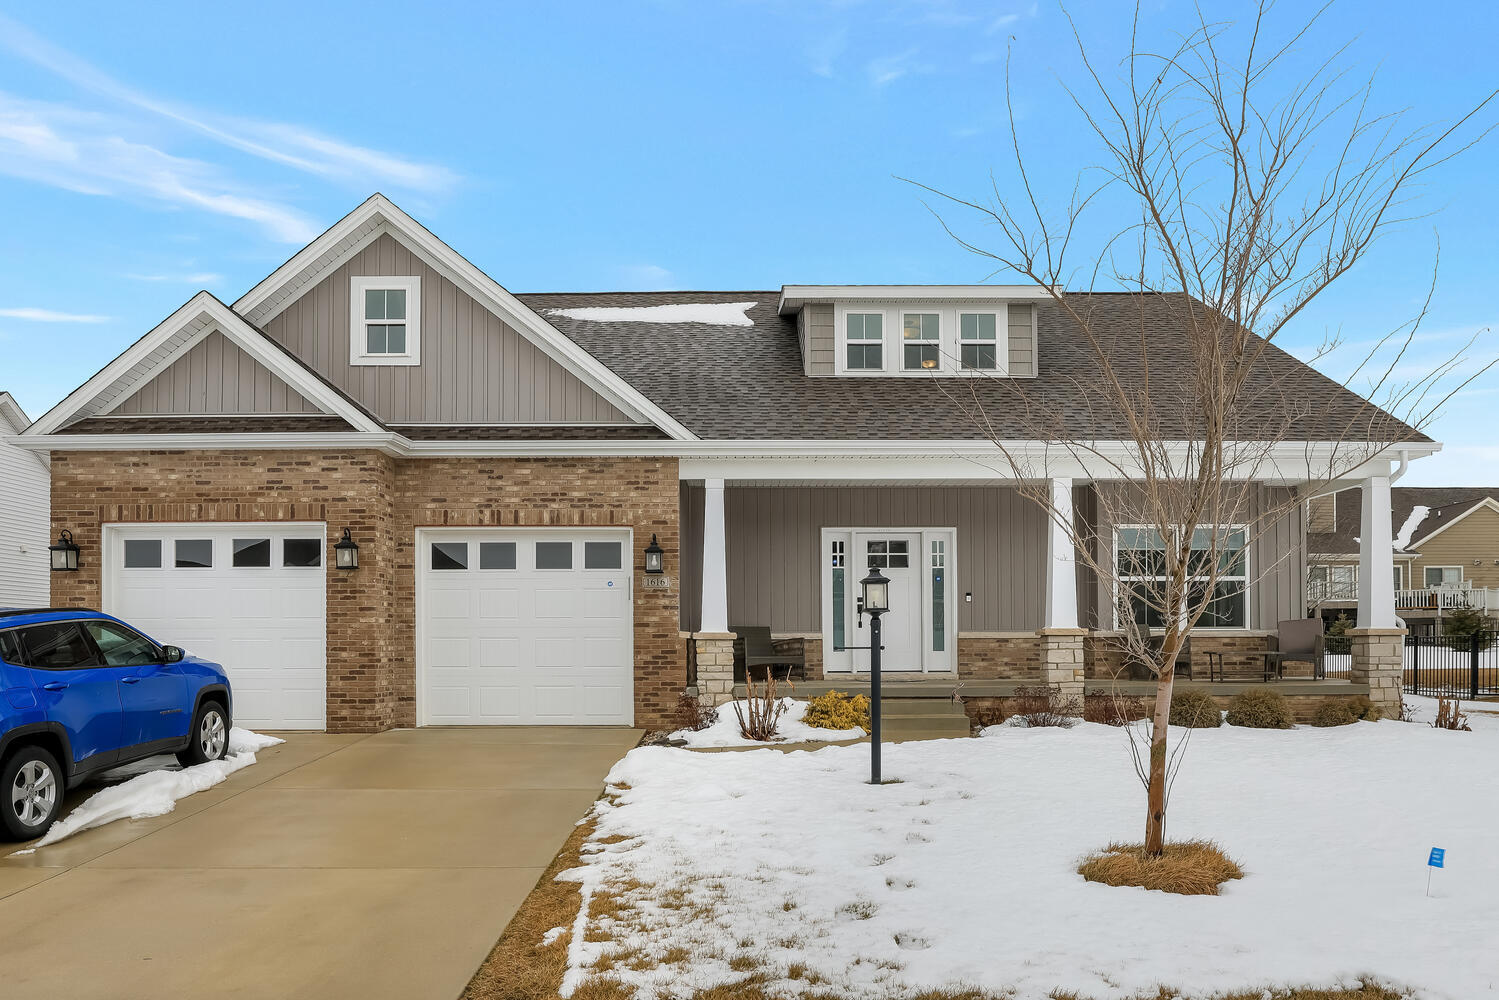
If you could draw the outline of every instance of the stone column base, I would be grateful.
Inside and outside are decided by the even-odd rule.
[[[693,633],[693,639],[696,653],[698,697],[702,703],[714,706],[723,705],[733,700],[735,647],[736,633]]]
[[[1088,632],[1083,629],[1059,628],[1045,628],[1038,631],[1041,681],[1052,691],[1059,702],[1082,713],[1084,693],[1084,637]]]
[[[1356,683],[1368,683],[1370,701],[1382,710],[1386,718],[1399,718],[1401,713],[1404,669],[1403,650],[1406,631],[1402,629],[1352,629],[1351,633],[1351,664],[1350,679]]]

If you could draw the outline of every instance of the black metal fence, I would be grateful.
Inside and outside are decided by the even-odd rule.
[[[1499,696],[1499,632],[1491,630],[1456,636],[1408,635],[1405,640],[1404,659],[1404,683],[1407,693],[1436,697],[1478,698]]]

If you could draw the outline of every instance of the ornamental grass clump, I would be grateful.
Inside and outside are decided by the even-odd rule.
[[[1169,716],[1169,725],[1190,728],[1219,728],[1222,724],[1222,715],[1215,700],[1204,691],[1194,688],[1183,688],[1173,692]]]
[[[1242,692],[1231,698],[1226,720],[1230,725],[1249,728],[1286,730],[1293,727],[1295,722],[1287,699],[1277,691],[1267,688],[1257,688]]]
[[[1330,699],[1322,702],[1314,712],[1311,722],[1312,726],[1325,728],[1350,725],[1360,720],[1354,708],[1347,699]]]
[[[862,729],[867,732],[870,728],[870,700],[863,694],[851,695],[833,690],[809,700],[807,709],[802,721],[810,727],[834,730]]]
[[[1133,886],[1185,895],[1218,895],[1221,883],[1244,877],[1244,871],[1211,841],[1188,841],[1166,844],[1160,857],[1149,857],[1141,844],[1111,844],[1103,850],[1087,857],[1076,870],[1087,880],[1115,886]]]

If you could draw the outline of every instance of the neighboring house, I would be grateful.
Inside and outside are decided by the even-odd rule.
[[[249,725],[364,730],[426,724],[574,723],[668,726],[694,663],[701,691],[718,701],[731,689],[731,625],[761,625],[805,652],[811,677],[846,678],[868,667],[856,621],[857,582],[873,562],[893,579],[884,664],[893,677],[957,683],[1048,681],[1081,695],[1085,678],[1113,670],[1114,597],[1078,565],[1068,537],[1017,491],[971,409],[982,404],[995,435],[1024,437],[1016,386],[1039,387],[1105,451],[1125,435],[1118,421],[1074,401],[1093,364],[1080,333],[1041,289],[1016,286],[788,286],[768,291],[513,295],[378,194],[233,303],[198,294],[32,426],[21,440],[52,457],[52,530],[70,530],[83,550],[80,572],[52,574],[54,602],[101,606],[170,641],[224,661],[235,685],[237,721]],[[1305,550],[1300,516],[1271,525],[1226,527],[1246,578],[1228,583],[1212,624],[1194,635],[1194,656],[1224,648],[1235,669],[1257,676],[1266,639],[1279,620],[1303,616]],[[1298,404],[1298,439],[1267,450],[1267,457],[1303,469],[1371,405],[1273,348],[1262,374]],[[1077,300],[1122,336],[1120,369],[1129,369],[1147,336],[1157,391],[1185,382],[1171,297],[1080,293]],[[1012,441],[1012,451],[1045,461],[1050,490],[1098,533],[1099,545],[1154,547],[1149,530],[1101,524],[1096,491],[1118,478],[1114,463],[1056,459],[1045,441]],[[1393,448],[1363,466],[1364,488],[1385,496]],[[1262,506],[1302,485],[1291,471],[1255,487]],[[344,531],[357,546],[358,569],[335,568]],[[1413,435],[1399,449],[1416,458],[1439,446]],[[665,573],[644,572],[646,550],[661,550]],[[1170,405],[1161,406],[1161,434],[1171,435]]]
[[[1412,625],[1439,629],[1441,617],[1455,608],[1475,608],[1499,617],[1499,488],[1471,487],[1418,488],[1396,487],[1391,490],[1392,547],[1397,610]],[[1331,622],[1340,615],[1350,616],[1358,597],[1361,496],[1356,488],[1313,498],[1307,506],[1309,608]]]
[[[46,454],[19,448],[9,441],[10,436],[20,434],[32,423],[9,393],[0,391],[0,484],[4,484],[0,506],[0,607],[45,605],[49,598],[48,560],[49,502],[50,476]]]

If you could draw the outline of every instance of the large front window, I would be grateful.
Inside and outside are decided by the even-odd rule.
[[[1188,605],[1194,607],[1206,599],[1206,607],[1197,624],[1202,627],[1247,628],[1247,532],[1241,527],[1194,529],[1189,561]],[[1166,543],[1159,529],[1147,527],[1123,527],[1118,530],[1116,548],[1117,571],[1121,586],[1120,612],[1144,628],[1163,629],[1168,619],[1183,616],[1188,608],[1172,609],[1167,606]],[[1216,579],[1211,561],[1216,548]]]

